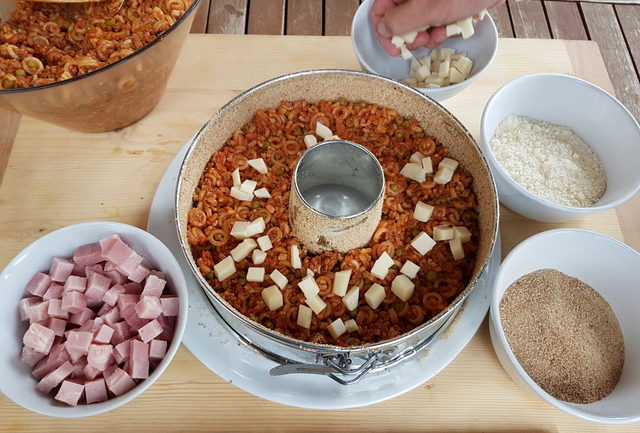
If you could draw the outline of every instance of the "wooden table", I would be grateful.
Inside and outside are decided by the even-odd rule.
[[[290,37],[268,36],[190,35],[166,94],[155,110],[142,121],[121,131],[102,134],[82,134],[65,130],[28,118],[21,119],[0,190],[0,267],[4,265],[27,244],[51,230],[80,221],[108,219],[145,227],[153,194],[164,171],[177,151],[223,103],[248,87],[281,74],[304,69],[333,67],[357,69],[357,65],[348,37]],[[556,432],[640,431],[640,425],[603,426],[572,418],[517,387],[502,369],[491,347],[486,322],[465,350],[439,375],[412,391],[390,401],[363,408],[338,411],[313,411],[282,406],[253,396],[219,379],[183,347],[159,381],[132,403],[106,414],[82,420],[60,420],[33,414],[0,396],[0,430],[85,432],[104,431],[321,431],[552,431]],[[459,95],[444,103],[477,137],[482,108],[493,91],[505,81],[533,71],[551,71],[579,75],[607,89],[612,89],[596,44],[584,41],[501,40],[498,56],[488,72]],[[621,227],[616,210],[561,225],[534,222],[518,216],[503,207],[501,221],[503,255],[524,238],[542,230],[566,225],[596,230],[621,240],[639,233],[633,224]],[[0,139],[8,141],[6,129],[0,129]]]

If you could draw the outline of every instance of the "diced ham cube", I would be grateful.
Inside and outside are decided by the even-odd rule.
[[[53,345],[48,356],[46,356],[37,363],[32,371],[32,375],[38,380],[57,368],[65,362],[72,360],[64,347],[63,343],[58,342]]]
[[[103,274],[111,279],[113,283],[118,284],[123,284],[127,282],[127,277],[117,270],[117,268],[111,263],[107,262],[104,267]]]
[[[149,372],[149,361],[144,361],[130,360],[129,368],[128,368],[130,375],[133,379],[144,379],[148,378]]]
[[[97,333],[94,337],[94,341],[95,343],[106,344],[110,343],[112,337],[114,333],[114,329],[109,326],[105,324],[103,324],[99,329]]]
[[[36,365],[40,360],[46,356],[45,354],[36,351],[28,347],[23,346],[22,351],[20,357],[20,361],[32,367]]]
[[[86,307],[79,312],[71,315],[69,319],[69,323],[77,325],[82,326],[90,320],[96,317],[96,313],[94,313],[90,308],[86,308]]]
[[[111,392],[117,396],[119,396],[127,392],[135,387],[135,383],[131,377],[123,370],[119,368],[115,368],[108,376],[108,378],[105,374],[106,383],[108,388]]]
[[[51,301],[45,301],[33,305],[28,308],[28,314],[30,323],[38,322],[42,322],[47,321],[50,317],[48,313],[49,303]]]
[[[87,355],[93,339],[93,334],[90,332],[85,332],[72,330],[67,333],[67,339],[64,344],[66,350],[69,354],[73,362],[78,361],[82,356]]]
[[[40,392],[48,393],[57,386],[74,371],[74,367],[71,363],[67,361],[41,379],[39,383],[35,386]]]
[[[138,302],[139,298],[139,295],[133,294],[119,294],[118,297],[117,305],[121,313],[122,314],[129,305],[134,305]]]
[[[114,359],[112,354],[113,346],[109,344],[101,345],[95,344],[91,344],[88,351],[87,360],[88,364],[98,369],[105,370],[110,364],[114,362]]]
[[[67,380],[64,380],[58,392],[54,398],[59,401],[63,402],[71,406],[76,406],[79,400],[82,395],[84,390],[84,385],[80,384]]]
[[[68,259],[66,259],[55,257],[52,261],[49,274],[52,281],[57,282],[65,282],[72,272],[74,268],[74,262]]]
[[[107,291],[103,297],[103,301],[110,306],[114,306],[117,302],[119,296],[125,292],[124,287],[120,284],[116,284]]]
[[[112,354],[115,360],[115,362],[117,365],[121,365],[122,364],[126,361],[118,351],[114,348],[112,352]]]
[[[62,301],[59,299],[50,299],[48,302],[48,315],[52,318],[63,319],[65,320],[69,318],[69,313],[62,309]]]
[[[161,340],[170,341],[173,339],[174,331],[176,316],[172,316],[166,317],[162,315],[157,319],[162,327],[163,331],[157,338]]]
[[[142,295],[140,300],[135,306],[136,313],[140,318],[145,319],[154,319],[158,317],[163,311],[161,303],[160,298],[153,296],[146,296]]]
[[[74,267],[72,274],[73,275],[77,276],[86,277],[86,266],[75,264]]]
[[[21,321],[25,321],[29,319],[29,309],[34,306],[41,302],[41,298],[33,296],[35,297],[29,297],[23,298],[19,301],[18,306],[19,315]]]
[[[54,331],[55,336],[63,337],[66,327],[67,321],[63,319],[55,318],[51,317],[48,322],[47,327]]]
[[[115,365],[111,365],[108,367],[102,373],[105,380],[105,381],[119,368]]]
[[[112,336],[111,343],[114,344],[118,344],[126,340],[132,336],[133,332],[130,327],[126,322],[122,321],[123,322],[118,322],[110,325],[114,330],[114,335]]]
[[[102,257],[118,266],[122,265],[135,253],[126,243],[122,241],[118,235],[115,235],[100,241],[101,251]]]
[[[99,376],[102,372],[101,370],[96,368],[92,366],[87,363],[87,365],[85,365],[83,370],[85,378],[88,380],[92,380]]]
[[[92,275],[96,274],[104,275],[103,265],[101,263],[97,263],[95,264],[89,265],[85,267],[85,276],[88,280]]]
[[[149,359],[163,359],[166,353],[167,347],[167,341],[154,339],[149,342]]]
[[[76,331],[83,332],[91,332],[93,333],[94,324],[95,320],[91,319],[89,320],[88,320],[82,325],[78,328],[74,330]]]
[[[142,264],[143,258],[139,255],[137,253],[133,252],[126,260],[125,262],[117,266],[117,270],[123,274],[129,277],[133,273],[134,273],[138,266]]]
[[[130,352],[131,353],[130,360],[129,371],[132,378],[137,379],[144,379],[148,377],[149,369],[149,344],[136,340],[132,340]]]
[[[98,379],[85,382],[84,386],[85,396],[87,404],[95,403],[99,402],[106,401],[108,397],[105,382],[103,378],[98,378]]]
[[[161,303],[162,307],[162,314],[165,316],[177,316],[179,311],[179,298],[175,296],[165,296],[160,298]]]
[[[65,311],[72,314],[76,314],[82,312],[86,307],[86,297],[83,293],[76,291],[68,291],[63,294],[61,307]]]
[[[122,316],[127,324],[132,328],[136,330],[141,328],[146,325],[149,321],[148,319],[144,319],[140,318],[136,312],[136,304],[131,304],[126,306],[122,313]]]
[[[125,294],[131,294],[139,296],[142,292],[142,285],[138,283],[134,282],[130,282],[128,283],[122,284],[125,289]]]
[[[37,323],[31,323],[23,338],[23,344],[32,349],[41,353],[48,354],[52,347],[55,336],[54,331]]]
[[[118,322],[122,319],[120,314],[119,311],[118,307],[114,307],[106,313],[101,316],[103,318],[104,322],[110,326]]]
[[[128,278],[132,281],[137,283],[141,283],[150,273],[150,270],[148,266],[147,266],[143,263],[142,263],[138,265],[134,271],[128,274]]]
[[[75,379],[80,379],[80,381],[84,381],[85,377],[84,369],[88,364],[86,360],[87,359],[80,359],[80,360],[72,364],[73,366],[73,370],[70,376],[68,377]]]
[[[150,274],[155,276],[160,279],[165,280],[166,280],[166,275],[164,272],[157,270],[151,270]]]
[[[97,273],[93,273],[87,280],[87,285],[86,289],[84,293],[89,299],[102,300],[105,294],[109,288],[111,283],[111,279],[101,274]]]
[[[138,330],[138,333],[142,341],[146,343],[150,341],[158,336],[163,332],[163,328],[156,318]]]
[[[99,243],[91,243],[93,244],[84,245],[78,248],[75,252],[73,258],[73,262],[83,268],[89,265],[95,264],[104,261],[101,255],[101,248]]]
[[[60,300],[62,298],[63,290],[63,286],[59,284],[52,282],[51,284],[43,296],[43,300],[47,300],[56,299]]]
[[[115,346],[114,351],[117,352],[124,361],[128,360],[130,356],[130,350],[132,343],[133,339],[129,339],[122,342]]]
[[[98,316],[103,316],[105,315],[114,308],[114,307],[107,304],[102,301],[101,307],[100,308],[97,313]]]
[[[149,359],[149,344],[136,339],[132,339],[131,342],[130,353],[131,360],[146,361]]]
[[[66,292],[74,291],[82,293],[86,290],[87,281],[86,277],[83,277],[72,275],[67,278],[64,285],[63,293],[68,293]]]
[[[49,275],[45,274],[41,272],[37,272],[27,285],[26,288],[27,291],[36,296],[42,297],[46,291],[49,287],[52,281]]]
[[[143,288],[142,295],[155,296],[160,297],[164,288],[166,284],[166,280],[160,278],[155,275],[149,275],[145,281],[144,290]]]

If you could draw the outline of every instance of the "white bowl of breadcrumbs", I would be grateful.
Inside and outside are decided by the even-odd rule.
[[[589,421],[611,424],[623,424],[640,420],[640,335],[640,328],[637,324],[637,307],[640,303],[638,280],[633,270],[640,268],[640,254],[623,243],[599,233],[577,229],[558,229],[540,233],[527,239],[514,248],[502,263],[496,277],[490,312],[490,333],[493,346],[501,363],[513,380],[562,411]]]
[[[535,220],[553,222],[566,221],[619,206],[640,191],[640,126],[632,114],[610,94],[587,81],[561,74],[533,74],[518,78],[506,84],[496,91],[485,106],[481,122],[481,146],[495,177],[501,203],[517,213]]]

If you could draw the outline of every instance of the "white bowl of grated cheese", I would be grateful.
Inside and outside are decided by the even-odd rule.
[[[558,222],[569,220],[616,207],[628,200],[640,189],[640,126],[632,114],[613,96],[587,81],[561,74],[534,74],[521,77],[506,84],[496,91],[485,106],[481,122],[481,146],[495,177],[501,203],[523,216],[539,221]]]

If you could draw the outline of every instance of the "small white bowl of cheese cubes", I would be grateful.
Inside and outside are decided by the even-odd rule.
[[[3,320],[0,333],[5,348],[0,354],[0,390],[14,402],[30,410],[49,416],[71,418],[90,416],[114,409],[137,397],[160,376],[176,353],[185,330],[188,300],[185,279],[177,260],[164,244],[147,232],[132,226],[111,222],[88,222],[65,227],[50,233],[32,243],[12,260],[0,275],[5,300],[0,304]]]
[[[438,101],[448,99],[463,90],[489,67],[496,55],[498,44],[498,33],[494,22],[488,13],[484,12],[477,17],[464,20],[447,26],[448,33],[452,36],[439,48],[432,50],[424,47],[410,52],[405,46],[415,38],[417,32],[394,36],[391,41],[401,49],[402,54],[396,57],[390,56],[378,42],[371,20],[371,9],[375,0],[365,0],[356,12],[352,24],[352,43],[357,58],[363,70],[378,75],[399,81]]]

